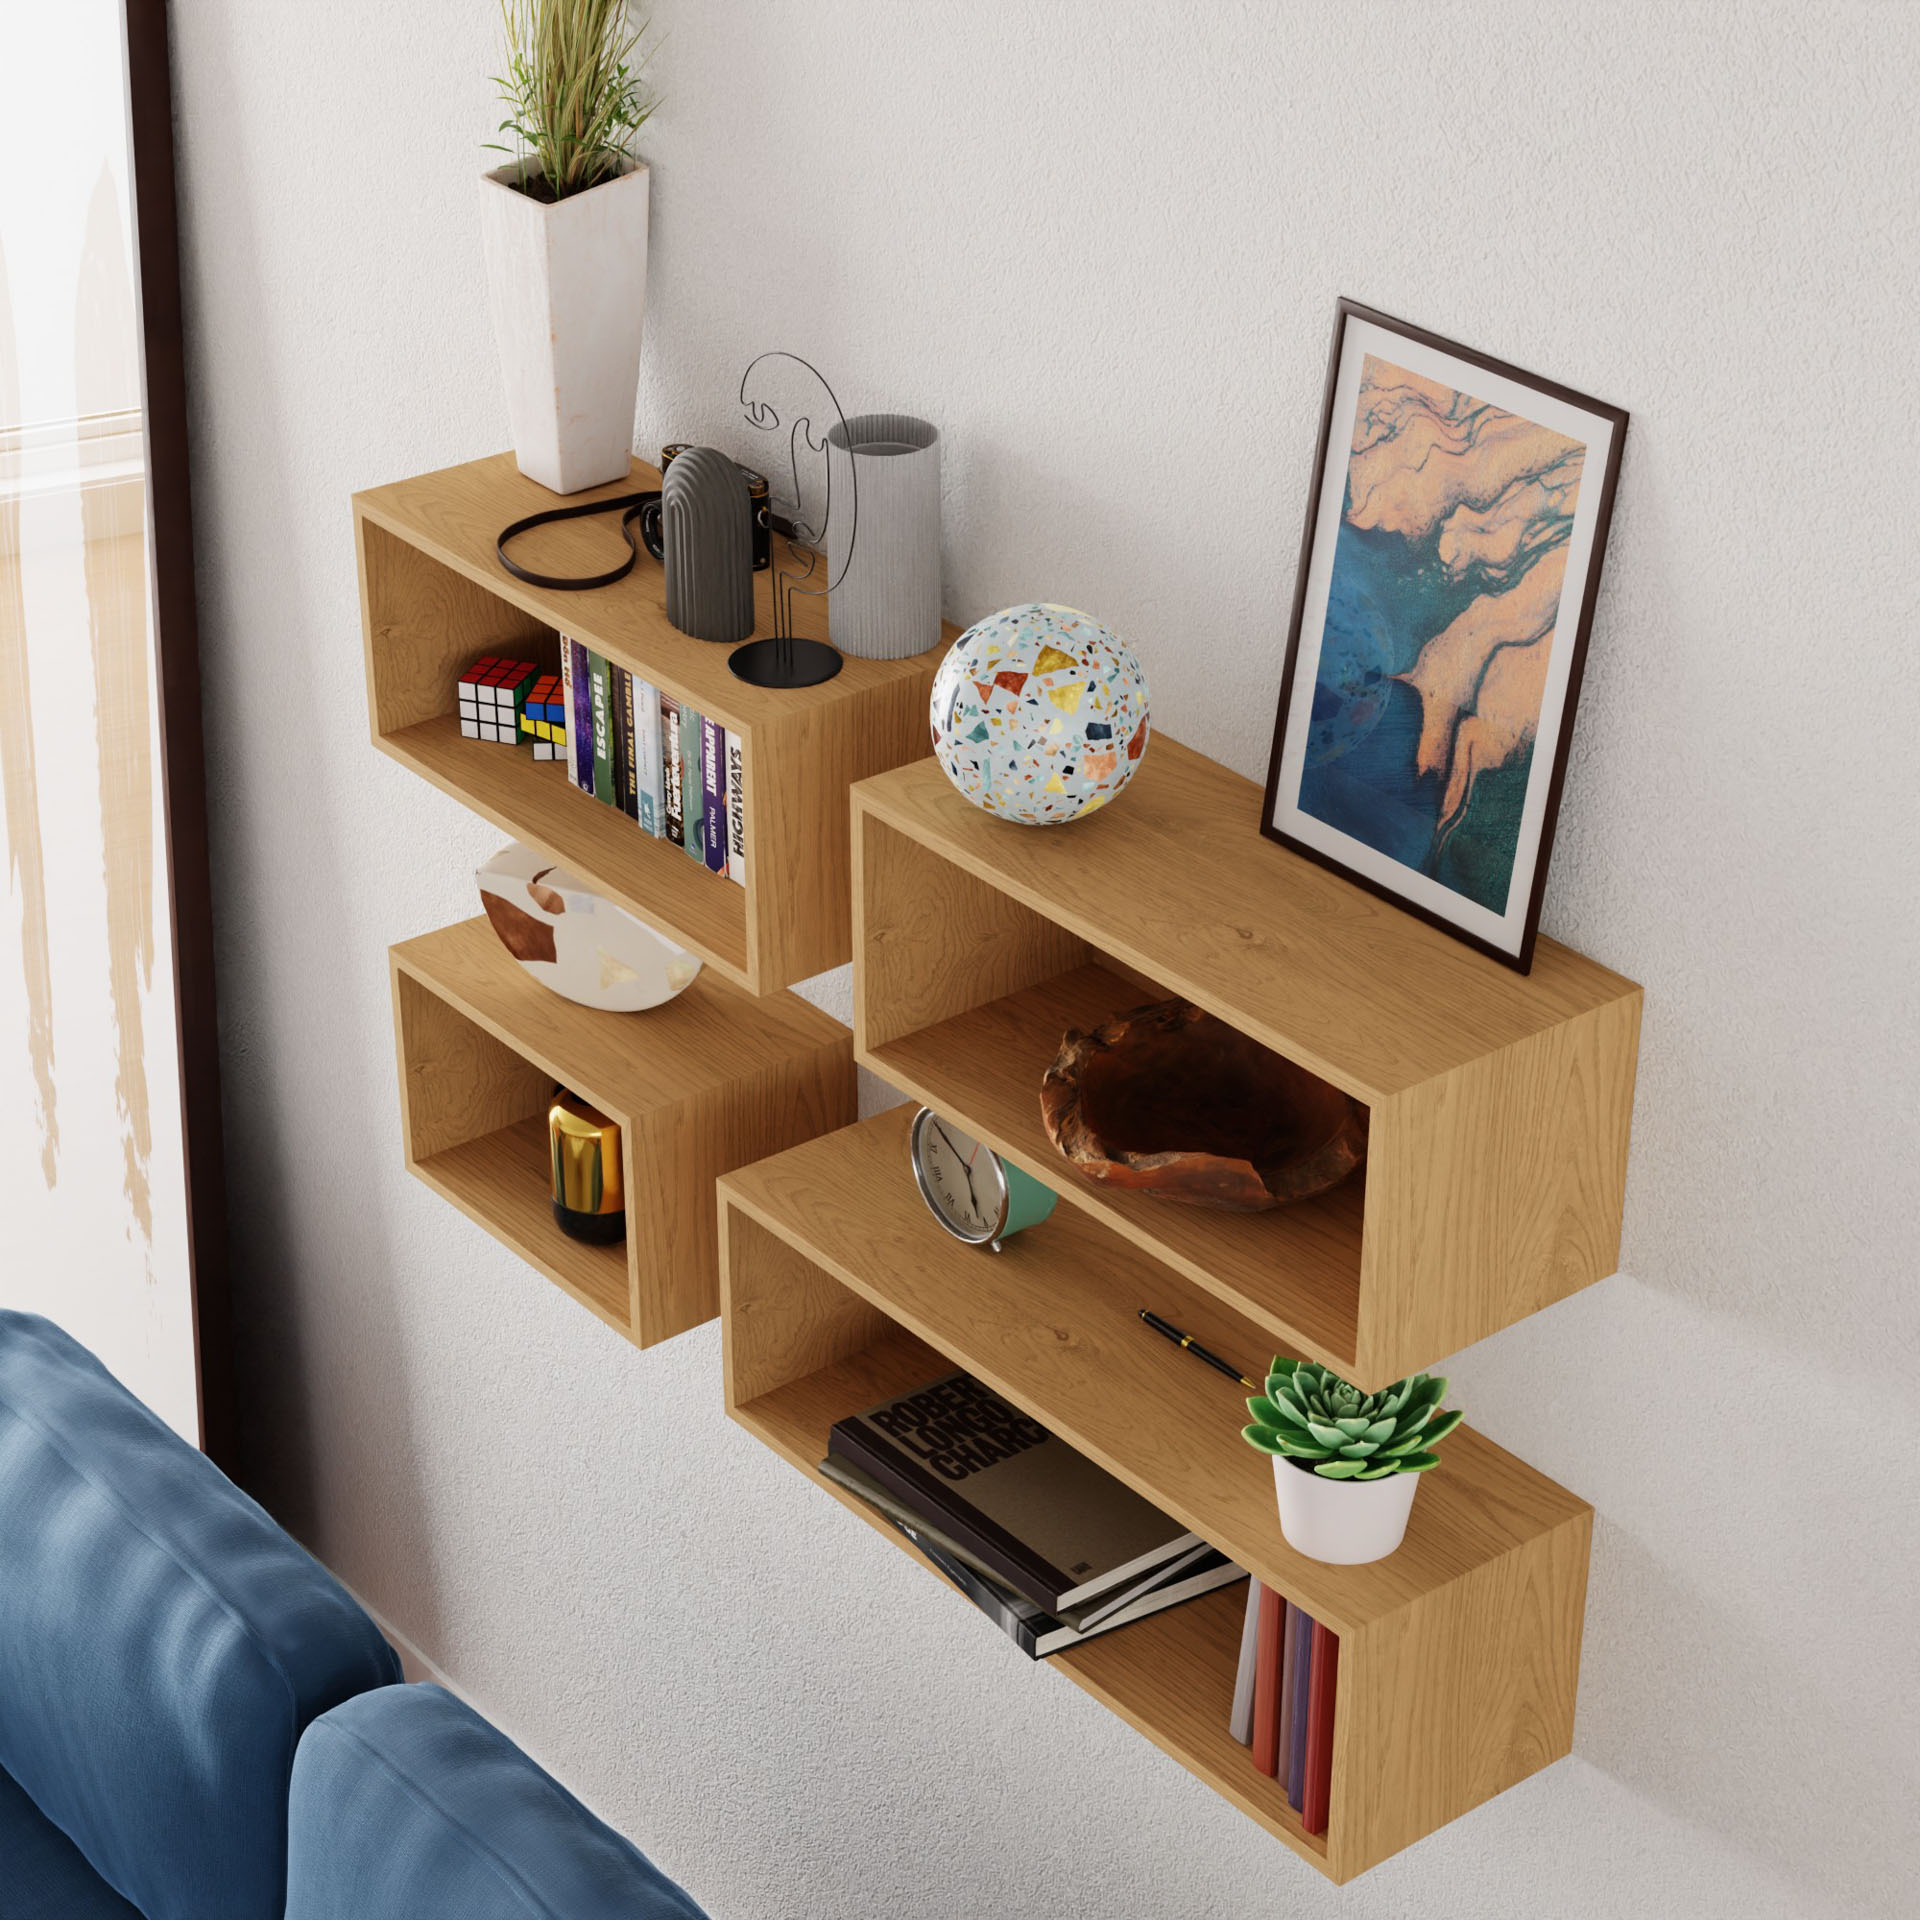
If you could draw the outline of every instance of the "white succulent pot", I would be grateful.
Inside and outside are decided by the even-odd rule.
[[[1347,1565],[1371,1563],[1392,1554],[1402,1542],[1422,1473],[1400,1473],[1370,1481],[1327,1478],[1296,1466],[1287,1457],[1275,1455],[1273,1464],[1281,1530],[1288,1543],[1305,1556],[1324,1563]]]
[[[632,446],[644,308],[649,210],[649,171],[635,163],[617,178],[548,205],[518,190],[518,162],[487,173],[482,180],[482,226],[493,321],[506,389],[513,442],[520,471],[556,493],[566,494],[626,478]]]

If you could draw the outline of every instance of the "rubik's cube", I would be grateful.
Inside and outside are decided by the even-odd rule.
[[[522,703],[519,717],[520,737],[523,743],[530,744],[535,761],[563,760],[566,752],[566,720],[562,682],[557,675],[547,674],[538,677]]]
[[[462,675],[457,689],[461,732],[467,738],[506,744],[518,744],[520,711],[539,675],[534,663],[483,655]]]

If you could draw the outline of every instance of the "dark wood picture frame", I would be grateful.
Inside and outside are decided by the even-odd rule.
[[[238,1473],[238,1439],[204,752],[189,466],[189,445],[166,0],[125,0],[133,200],[136,212],[156,629],[154,639],[159,717],[161,803],[169,886],[196,1373],[203,1450],[225,1471]]]
[[[1530,971],[1594,612],[1604,560],[1629,417],[1626,411],[1342,296],[1338,299],[1293,597],[1277,718],[1261,823],[1261,833],[1518,972]],[[1589,564],[1577,585],[1580,597],[1566,685],[1539,834],[1522,940],[1514,953],[1399,894],[1394,889],[1275,826],[1283,757],[1299,662],[1301,637],[1349,323],[1361,320],[1609,422],[1613,429],[1600,479]]]

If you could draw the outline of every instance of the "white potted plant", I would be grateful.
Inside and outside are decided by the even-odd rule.
[[[495,81],[510,112],[499,131],[513,136],[512,160],[482,178],[482,226],[494,322],[519,469],[562,495],[625,478],[631,453],[646,279],[650,173],[633,155],[633,141],[658,103],[643,85],[645,27],[630,28],[626,0],[502,0],[507,72]]]
[[[1377,1393],[1365,1393],[1318,1364],[1276,1357],[1270,1366],[1265,1393],[1246,1402],[1254,1422],[1242,1430],[1250,1445],[1272,1456],[1281,1529],[1289,1544],[1308,1557],[1331,1564],[1365,1564],[1385,1557],[1399,1548],[1422,1472],[1441,1464],[1433,1448],[1461,1422],[1459,1410],[1438,1411],[1448,1380],[1417,1373]]]

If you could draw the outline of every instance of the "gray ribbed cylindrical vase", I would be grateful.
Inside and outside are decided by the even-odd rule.
[[[697,446],[678,453],[662,479],[661,530],[666,578],[666,608],[669,620],[678,630],[705,641],[732,643],[747,639],[754,627],[751,509],[748,481],[736,463],[716,449]]]
[[[940,451],[938,430],[923,420],[898,413],[863,414],[827,431],[832,506],[827,531],[830,568],[829,627],[832,644],[851,657],[893,660],[918,655],[941,639],[940,512]],[[844,510],[857,462],[857,514]]]

